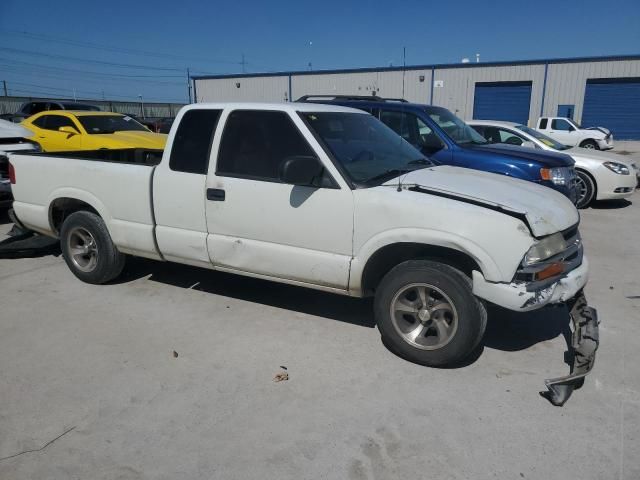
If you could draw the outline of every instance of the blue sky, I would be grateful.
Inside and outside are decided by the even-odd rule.
[[[141,93],[146,99],[184,101],[186,97],[186,67],[196,73],[233,73],[242,71],[241,59],[244,53],[246,72],[290,70],[320,69],[401,65],[403,46],[406,50],[407,64],[452,63],[479,53],[481,61],[490,61],[640,53],[640,0],[528,1],[380,1],[358,2],[326,0],[322,2],[288,1],[239,1],[217,2],[185,0],[104,0],[100,1],[0,0],[0,80],[6,80],[10,94],[72,96],[74,88],[78,98],[99,98],[134,99]]]

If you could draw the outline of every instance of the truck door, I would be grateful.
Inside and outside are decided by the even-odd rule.
[[[296,283],[309,283],[342,290],[348,289],[349,269],[352,256],[353,202],[352,192],[300,118],[283,111],[247,110],[227,111],[224,131],[216,136],[213,150],[217,152],[217,162],[211,162],[207,179],[206,217],[209,235],[208,246],[211,259],[216,268],[220,269],[288,280]],[[279,178],[279,169],[284,160],[294,156],[313,156],[325,166],[325,172],[321,187],[296,186],[282,183]]]
[[[176,119],[178,126],[173,137],[169,137],[165,157],[154,173],[153,182],[153,199],[156,228],[156,237],[159,249],[166,260],[206,267],[212,267],[207,247],[207,227],[205,215],[205,191],[206,177],[211,147],[221,110],[207,109],[191,109]]]
[[[577,145],[578,135],[575,129],[569,122],[564,119],[560,118],[551,119],[551,127],[549,133],[551,137],[557,140],[561,143],[565,145],[573,146]]]

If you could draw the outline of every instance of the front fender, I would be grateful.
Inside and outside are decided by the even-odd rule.
[[[452,233],[436,230],[408,228],[399,228],[378,233],[363,244],[352,260],[350,273],[349,290],[354,294],[362,290],[362,280],[364,269],[369,259],[378,251],[387,246],[399,243],[420,243],[426,245],[450,248],[471,256],[479,266],[484,277],[498,282],[503,278],[504,274],[488,252],[470,239],[462,237]]]

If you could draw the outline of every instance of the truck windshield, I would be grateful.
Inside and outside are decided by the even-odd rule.
[[[429,108],[427,112],[429,116],[455,143],[463,145],[468,144],[488,144],[487,140],[459,118],[449,111],[443,108]]]
[[[547,136],[539,132],[524,125],[517,125],[516,128],[522,131],[535,138],[544,144],[554,149],[559,151],[564,150],[571,148],[570,146],[566,146]]]
[[[104,134],[113,133],[119,131],[148,131],[148,129],[129,116],[119,115],[79,115],[77,118],[84,128],[89,134]]]
[[[414,170],[432,166],[432,162],[391,129],[370,115],[357,113],[329,112],[300,112],[310,128],[325,144],[355,184],[361,187],[375,186]]]

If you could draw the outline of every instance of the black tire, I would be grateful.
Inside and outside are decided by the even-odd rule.
[[[594,179],[587,173],[581,170],[576,170],[577,180],[578,197],[576,207],[580,209],[587,208],[595,198],[596,194],[596,185]]]
[[[471,280],[460,271],[446,264],[428,260],[412,260],[400,264],[387,273],[376,290],[374,305],[374,311],[377,325],[385,344],[394,353],[414,363],[435,367],[455,366],[473,352],[482,339],[487,324],[487,314],[483,303],[473,295]],[[420,315],[426,308],[418,308],[415,313],[405,313],[395,309],[398,304],[406,305],[407,299],[411,300],[411,289],[420,289],[423,284],[432,288],[429,298],[436,298],[434,309],[426,314],[424,319]],[[440,328],[428,325],[444,320],[448,323],[450,334],[449,339],[440,345]],[[444,303],[454,308],[439,310],[435,308]],[[437,310],[446,314],[438,320],[433,312]],[[419,330],[421,334],[415,335],[413,343],[409,338],[413,332]],[[425,300],[418,298],[420,294],[416,293],[416,304],[420,304]],[[456,325],[453,329],[454,315]],[[406,324],[407,331],[402,330]]]
[[[86,211],[80,211],[72,214],[64,221],[60,234],[60,243],[63,256],[69,268],[77,278],[87,283],[94,284],[102,284],[110,281],[119,276],[125,266],[125,255],[119,252],[113,243],[106,226],[102,219],[97,214]],[[83,254],[78,252],[83,249],[87,252]]]
[[[599,150],[599,148],[598,144],[594,140],[588,139],[581,142],[579,146],[582,148]]]

